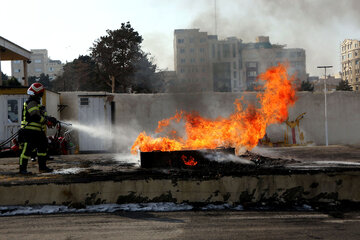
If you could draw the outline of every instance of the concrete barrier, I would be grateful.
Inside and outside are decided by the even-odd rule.
[[[185,179],[174,177],[168,174],[158,175],[154,178],[148,175],[142,175],[135,178],[136,173],[129,176],[124,173],[120,180],[116,177],[100,180],[87,178],[87,182],[74,180],[62,182],[52,182],[48,180],[34,183],[24,182],[1,184],[0,189],[0,205],[27,205],[48,204],[77,206],[107,203],[171,202],[182,203],[216,203],[220,202],[234,204],[259,203],[263,202],[284,204],[303,203],[315,204],[322,203],[360,202],[360,176],[359,171],[327,171],[305,171],[293,172],[286,170],[287,174],[253,174],[233,176],[225,176],[206,179],[199,177]]]

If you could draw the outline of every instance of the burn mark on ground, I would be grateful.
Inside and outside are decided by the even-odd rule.
[[[135,192],[131,192],[127,195],[122,195],[118,196],[117,202],[115,203],[119,204],[134,203],[143,203],[148,202],[148,198],[146,197],[137,196]]]

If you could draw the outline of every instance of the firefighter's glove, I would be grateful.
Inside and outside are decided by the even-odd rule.
[[[52,117],[48,117],[46,118],[47,122],[46,125],[50,128],[55,127],[58,121],[56,118]]]

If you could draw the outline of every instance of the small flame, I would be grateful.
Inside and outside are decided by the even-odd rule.
[[[202,117],[196,112],[191,112],[179,111],[171,118],[160,121],[155,133],[161,133],[167,136],[155,138],[149,136],[144,132],[140,133],[132,146],[131,151],[134,155],[139,150],[144,152],[155,151],[170,151],[190,149],[194,150],[199,149],[214,149],[218,147],[231,147],[238,148],[245,147],[249,150],[258,144],[259,139],[263,138],[266,132],[266,128],[271,124],[280,123],[286,120],[288,116],[288,108],[296,102],[294,76],[289,77],[287,73],[287,66],[283,64],[279,64],[278,66],[269,68],[266,72],[259,75],[259,79],[264,81],[264,85],[260,87],[260,91],[257,95],[260,105],[259,109],[249,103],[246,109],[243,108],[243,99],[238,99],[234,102],[235,108],[234,112],[227,118],[219,117],[214,120]],[[178,123],[181,121],[185,122],[185,127],[186,137],[180,137],[176,131],[172,130],[167,130],[172,123]]]
[[[195,161],[195,160],[191,155],[188,160],[187,157],[184,155],[183,154],[181,158],[185,165],[192,166],[198,165],[196,164],[199,162]]]

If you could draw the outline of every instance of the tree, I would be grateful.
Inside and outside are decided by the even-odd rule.
[[[353,90],[351,86],[347,80],[341,80],[336,88],[337,91],[351,91]]]
[[[11,77],[9,80],[8,78],[5,74],[5,78],[3,75],[4,79],[3,77],[3,86],[12,87],[16,87],[21,86],[21,84],[15,77]],[[4,80],[5,79],[7,80]]]
[[[312,92],[314,89],[314,84],[309,82],[308,79],[307,81],[303,81],[301,82],[300,91],[308,91]]]
[[[95,62],[90,56],[84,55],[80,55],[78,58],[73,60],[72,62],[66,63],[63,69],[64,70],[62,75],[58,77],[52,82],[54,91],[80,91],[78,90],[87,91],[104,91],[107,87],[104,82],[104,78],[103,73],[100,72]]]
[[[1,73],[1,80],[3,81],[7,81],[8,80],[8,76],[2,72]]]
[[[140,50],[140,45],[142,42],[142,36],[132,28],[129,22],[121,24],[121,28],[113,31],[111,30],[107,30],[107,36],[102,36],[97,40],[90,49],[92,57],[98,65],[100,70],[104,72],[108,76],[108,80],[105,81],[108,86],[110,86],[113,93],[116,91],[125,92],[128,87],[131,87],[128,81],[131,74],[135,72],[135,64],[142,58],[142,54]]]
[[[52,87],[52,83],[50,82],[50,78],[48,74],[41,73],[39,77],[33,76],[28,77],[28,84],[29,86],[34,83],[37,82],[41,83],[46,89],[51,89]]]

